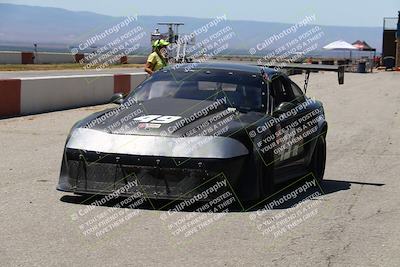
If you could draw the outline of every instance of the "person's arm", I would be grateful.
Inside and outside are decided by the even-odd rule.
[[[146,72],[150,75],[154,74],[153,73],[153,64],[150,62],[146,62],[145,69]]]
[[[156,59],[154,53],[151,53],[148,58],[145,66],[145,71],[150,75],[152,75],[154,71],[154,67],[156,63]]]

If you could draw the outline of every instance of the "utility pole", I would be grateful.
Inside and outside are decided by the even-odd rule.
[[[34,43],[34,62],[39,63],[38,58],[38,56],[37,43]]]

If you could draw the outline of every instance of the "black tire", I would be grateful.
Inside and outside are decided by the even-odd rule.
[[[259,177],[261,193],[260,194],[262,197],[266,197],[274,193],[275,187],[273,172],[274,165],[270,155],[266,156],[262,160],[261,155],[257,158],[256,166],[257,170],[257,176]]]
[[[317,181],[320,182],[323,180],[325,170],[326,158],[326,143],[325,136],[322,135],[318,137],[317,141],[312,157],[310,164],[310,170]]]

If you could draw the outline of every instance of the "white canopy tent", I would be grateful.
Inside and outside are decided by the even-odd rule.
[[[357,50],[357,48],[351,44],[346,42],[342,40],[338,40],[338,41],[333,42],[323,47],[324,49],[329,50]]]
[[[351,44],[347,42],[342,40],[338,40],[328,44],[329,45],[324,46],[323,49],[330,50],[331,50],[350,51],[350,58],[352,57],[352,53],[351,53],[353,50],[357,50],[357,48]]]

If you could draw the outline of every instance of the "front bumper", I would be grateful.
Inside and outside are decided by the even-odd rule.
[[[141,192],[146,198],[157,199],[189,199],[207,190],[216,184],[226,179],[226,187],[216,192],[219,196],[223,190],[235,190],[247,157],[243,156],[226,159],[194,158],[177,158],[154,156],[143,156],[97,152],[66,148],[63,159],[59,183],[57,189],[61,191],[82,194],[95,194],[106,195],[123,188],[127,189],[121,195],[126,197]],[[212,198],[214,194],[210,194],[207,198]]]

